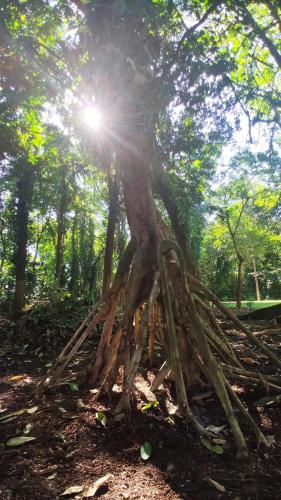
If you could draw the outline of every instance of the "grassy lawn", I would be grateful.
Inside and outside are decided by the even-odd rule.
[[[257,301],[253,301],[247,300],[249,301],[242,301],[242,305],[241,303],[242,308],[248,308],[257,309],[274,305],[281,303],[281,300],[269,300]],[[223,302],[227,307],[232,308],[236,307],[236,302],[234,301],[230,301],[232,302]]]

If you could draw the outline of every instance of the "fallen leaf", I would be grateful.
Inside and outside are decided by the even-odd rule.
[[[248,365],[252,365],[259,364],[257,361],[249,357],[244,357],[246,358],[241,358],[241,361],[246,364]]]
[[[0,421],[6,421],[2,423],[4,423],[7,422],[10,417],[16,417],[21,415],[26,412],[30,414],[31,414],[35,413],[38,409],[38,406],[33,406],[35,407],[28,408],[24,408],[11,413],[0,417]]]
[[[95,414],[95,417],[105,428],[107,424],[107,419],[106,415],[102,412],[101,413],[100,411]]]
[[[150,458],[152,450],[151,444],[149,442],[145,442],[142,446],[140,452],[141,458],[144,460],[148,460]]]
[[[221,492],[225,492],[225,487],[221,484],[214,480],[208,477],[207,476],[206,480],[210,485],[214,486],[217,490]]]
[[[16,446],[18,446],[34,440],[36,439],[35,437],[27,436],[20,436],[13,438],[9,439],[6,443],[6,445],[11,447]]]
[[[51,480],[55,478],[57,475],[57,473],[53,473],[53,474],[47,477],[47,480]]]
[[[67,413],[67,410],[64,409],[66,408],[60,407],[58,408],[61,413]]]
[[[23,431],[23,434],[29,434],[30,430],[31,432],[32,427],[31,423],[28,423],[25,427]]]
[[[33,406],[33,407],[26,409],[26,412],[29,414],[33,414],[38,410],[38,406]]]
[[[77,407],[81,409],[84,408],[85,408],[85,404],[83,403],[82,399],[78,399],[77,403]]]
[[[90,393],[95,395],[96,394],[98,393],[98,389],[93,389],[89,391]]]
[[[169,416],[165,419],[169,424],[174,425],[175,425],[175,422],[173,416]]]
[[[75,485],[77,486],[72,486],[65,489],[64,492],[59,496],[64,496],[71,495],[73,494],[82,492],[84,488],[85,487],[81,486]]]
[[[83,497],[85,497],[87,498],[95,496],[95,495],[102,486],[106,486],[110,478],[113,477],[112,474],[108,474],[95,481],[95,482],[92,486],[86,487],[83,492]]]
[[[13,416],[11,417],[1,421],[1,424],[4,424],[14,420],[18,417],[17,416]]]
[[[149,402],[141,408],[142,411],[149,410],[147,409],[155,408],[159,406],[159,401],[156,400],[154,401]]]
[[[74,383],[70,383],[68,384],[71,391],[73,392],[77,392],[79,391],[79,387],[78,384]]]
[[[211,432],[215,434],[219,434],[225,429],[226,425],[221,426],[209,425],[206,429],[206,430]]]
[[[16,381],[24,379],[26,376],[27,375],[14,375],[16,376],[12,376],[8,379],[11,381]]]
[[[201,441],[204,446],[214,453],[218,454],[222,454],[224,451],[223,447],[222,446],[218,444],[214,444],[209,440],[205,438],[201,437]]]
[[[26,409],[26,408],[19,410],[11,413],[4,416],[0,417],[0,421],[6,420],[8,418],[21,415],[21,414],[25,413]]]

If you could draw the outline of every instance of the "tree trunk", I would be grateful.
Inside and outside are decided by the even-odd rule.
[[[260,289],[259,284],[257,271],[256,264],[256,260],[254,256],[253,258],[253,273],[255,282],[256,294],[257,301],[261,301]]]
[[[240,256],[238,256],[238,265],[237,276],[236,295],[236,304],[237,308],[241,308],[242,297],[243,287],[243,258]]]
[[[123,206],[119,206],[118,209],[117,223],[116,242],[117,257],[118,263],[121,258],[126,247],[127,240],[126,223],[127,223],[126,219],[126,215],[124,211]]]
[[[155,169],[155,177],[154,179],[155,189],[159,194],[163,202],[169,216],[176,239],[183,252],[186,261],[186,265],[189,273],[195,276],[199,275],[197,264],[188,241],[188,231],[186,223],[182,220],[178,206],[169,185],[169,180],[165,171],[159,164]]]
[[[1,253],[0,270],[0,275],[2,275],[2,273],[6,256],[6,240],[3,234],[3,233],[5,226],[5,222],[3,218],[1,216],[0,221],[0,234],[1,246],[1,250],[0,255]]]
[[[110,287],[112,278],[112,268],[114,245],[114,238],[117,216],[118,194],[118,182],[116,174],[113,174],[112,169],[109,169],[107,177],[108,179],[109,208],[105,251],[104,260],[102,293],[103,295],[107,292]]]
[[[187,421],[202,435],[209,435],[207,430],[199,423],[189,406],[186,388],[202,382],[201,375],[211,384],[224,410],[236,442],[238,459],[247,456],[247,446],[232,406],[231,398],[252,427],[259,441],[266,442],[265,438],[232,389],[219,363],[221,353],[219,340],[214,332],[218,327],[216,320],[206,322],[200,312],[202,307],[207,310],[211,319],[213,313],[205,301],[208,297],[208,292],[201,298],[204,288],[196,278],[190,277],[200,285],[196,292],[192,291],[189,279],[185,270],[185,261],[179,245],[167,238],[166,228],[157,211],[153,200],[150,167],[145,155],[149,148],[144,148],[140,152],[136,146],[134,151],[120,153],[120,169],[126,212],[132,238],[131,248],[127,247],[122,264],[121,260],[114,282],[97,307],[81,325],[60,355],[51,374],[46,381],[52,383],[58,376],[99,322],[104,321],[103,329],[95,361],[87,371],[87,381],[98,386],[98,396],[104,388],[109,389],[117,380],[119,367],[123,366],[123,389],[115,413],[129,412],[134,380],[141,358],[147,330],[155,302],[159,301],[163,309],[162,318],[165,322],[168,343],[167,364],[172,368],[175,378],[176,391],[179,405]],[[116,315],[122,291],[126,292],[126,299],[122,320]],[[260,343],[256,337],[246,330],[247,334],[281,367],[281,362]],[[142,310],[140,320],[136,322],[139,334],[134,336],[134,320],[137,309]],[[239,366],[239,362],[225,344],[223,358],[227,351],[233,362]],[[243,259],[239,259],[239,275],[241,283]]]
[[[29,208],[32,196],[33,180],[33,174],[32,166],[26,163],[21,166],[22,170],[17,183],[17,195],[16,218],[16,240],[15,263],[15,268],[16,280],[14,298],[14,311],[16,314],[21,313],[24,305],[25,282],[26,278],[27,251],[28,233],[28,228]]]
[[[71,237],[71,256],[70,275],[69,290],[74,294],[77,290],[78,281],[79,277],[79,261],[77,245],[77,237],[76,233],[77,227],[77,214],[76,211],[73,219]]]
[[[60,197],[59,202],[59,206],[57,212],[57,235],[56,250],[55,273],[55,287],[58,289],[63,286],[63,275],[64,253],[64,248],[65,226],[65,216],[67,208],[68,202],[68,197],[66,181],[66,167],[63,167],[61,173]]]

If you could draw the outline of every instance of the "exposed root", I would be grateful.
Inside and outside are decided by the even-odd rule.
[[[46,388],[56,384],[63,371],[77,353],[79,349],[85,341],[95,330],[99,322],[108,318],[108,314],[112,309],[116,310],[120,296],[127,280],[132,260],[135,253],[135,244],[132,239],[128,244],[119,263],[114,281],[110,289],[105,295],[92,309],[92,310],[76,331],[70,340],[57,358],[56,362],[48,372],[46,376],[37,387],[37,392],[39,393]],[[110,336],[112,329],[110,330],[111,323],[107,320],[107,331],[106,335],[107,341]],[[113,315],[110,316],[112,320]]]
[[[251,341],[260,348],[260,349],[277,367],[281,369],[281,361],[263,342],[258,339],[256,335],[246,328],[245,326],[233,312],[229,309],[204,285],[196,278],[188,274],[186,274],[195,288],[195,292],[199,290],[204,293],[207,299],[208,299],[222,311],[235,325],[246,334]]]
[[[258,372],[256,372],[227,365],[223,363],[221,363],[221,365],[224,371],[231,372],[234,374],[240,374],[245,376],[248,378],[255,378],[259,376],[261,374]],[[261,376],[266,380],[281,386],[281,379],[280,377],[264,374]]]
[[[185,414],[186,419],[201,436],[210,436],[210,434],[198,421],[192,412],[188,402],[184,379],[181,364],[178,343],[174,321],[172,308],[169,291],[168,276],[165,264],[165,253],[167,253],[167,245],[165,241],[160,243],[159,256],[159,265],[161,276],[161,288],[162,296],[166,318],[167,328],[170,347],[170,362],[175,374],[175,380],[178,402]],[[169,245],[168,250],[172,247]]]
[[[252,333],[256,336],[262,336],[266,335],[268,336],[277,335],[281,335],[281,329],[279,328],[275,328],[273,329],[268,329],[261,331],[254,332]]]
[[[120,326],[114,336],[110,346],[108,350],[108,360],[101,374],[100,375],[100,383],[97,395],[96,395],[95,399],[98,399],[101,393],[104,389],[109,376],[116,362],[117,355],[122,335],[122,329]]]
[[[259,428],[254,420],[248,412],[238,396],[237,395],[233,390],[229,383],[224,376],[224,382],[230,395],[234,401],[237,405],[241,413],[244,417],[247,422],[255,435],[257,439],[257,443],[258,449],[261,444],[268,446],[267,440],[262,432]]]
[[[55,365],[48,374],[40,388],[58,383],[63,370],[71,360],[85,340],[90,336],[100,321],[105,320],[95,363],[91,368],[88,380],[98,388],[97,398],[103,391],[110,392],[118,376],[119,368],[123,367],[123,392],[114,413],[128,412],[134,391],[134,381],[148,337],[148,361],[152,365],[156,339],[162,345],[166,360],[155,377],[151,387],[152,392],[157,390],[169,373],[173,373],[179,407],[189,424],[202,436],[212,437],[212,433],[208,432],[197,420],[190,407],[187,394],[188,387],[196,383],[211,384],[224,410],[236,443],[238,458],[246,457],[248,452],[245,439],[232,407],[231,398],[237,405],[241,414],[255,434],[258,444],[267,444],[263,434],[229,383],[228,378],[252,385],[262,386],[267,391],[281,392],[281,378],[244,369],[231,346],[208,301],[217,307],[260,348],[263,353],[281,369],[281,361],[257,336],[248,330],[235,315],[220,302],[218,298],[197,279],[187,274],[182,253],[177,244],[169,240],[162,240],[159,245],[158,258],[158,270],[155,271],[153,284],[145,273],[145,260],[141,251],[135,253],[135,247],[129,245],[121,259],[113,285],[106,295],[95,307],[73,336],[59,356]],[[122,295],[126,293],[123,306],[123,320],[119,322],[116,330],[116,317]]]
[[[148,322],[152,315],[154,303],[159,293],[158,281],[159,279],[158,274],[157,274],[154,281],[151,293],[149,300],[148,306],[144,308],[142,313],[140,322],[138,335],[135,341],[134,351],[132,355],[127,377],[124,381],[123,393],[120,400],[116,408],[115,413],[120,413],[123,411],[128,411],[130,408],[130,399],[133,389],[134,380],[138,369],[144,344],[148,328]]]
[[[152,392],[154,392],[158,390],[160,386],[171,371],[171,365],[166,360],[161,367],[159,371],[156,375],[152,383],[150,388]]]
[[[194,300],[200,304],[207,312],[210,323],[213,330],[219,335],[211,335],[215,343],[220,345],[221,349],[231,358],[235,365],[242,368],[242,366],[237,358],[235,353],[232,348],[223,330],[220,326],[216,318],[211,309],[197,294],[193,293]],[[226,350],[222,345],[225,344]]]
[[[150,367],[154,366],[153,365],[154,353],[155,348],[156,332],[158,316],[158,306],[157,302],[156,302],[153,308],[151,316],[151,320],[149,326],[149,333],[148,352],[148,356]]]

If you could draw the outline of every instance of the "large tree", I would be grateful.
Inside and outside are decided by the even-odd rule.
[[[231,134],[232,122],[227,123],[229,109],[245,108],[250,121],[263,119],[278,124],[277,112],[273,117],[266,106],[259,106],[260,101],[277,100],[278,89],[274,88],[270,93],[256,80],[253,89],[245,76],[240,75],[245,61],[236,59],[236,39],[244,48],[245,36],[247,53],[246,68],[252,77],[257,77],[259,70],[251,67],[256,43],[262,45],[260,56],[262,66],[269,63],[273,68],[268,77],[274,87],[274,72],[280,64],[275,36],[278,31],[278,20],[265,3],[266,15],[273,22],[269,31],[259,22],[260,14],[257,4],[227,1],[190,2],[155,0],[130,1],[124,0],[88,1],[75,0],[68,2],[15,4],[5,13],[9,42],[31,68],[42,74],[54,95],[59,84],[72,95],[72,107],[87,102],[95,106],[95,121],[99,112],[99,128],[93,135],[92,142],[96,157],[102,165],[104,156],[117,166],[121,182],[125,209],[132,240],[121,258],[113,284],[61,354],[48,382],[55,379],[99,321],[105,320],[96,360],[90,371],[90,380],[101,388],[113,386],[119,367],[123,365],[123,391],[117,410],[121,412],[129,409],[133,385],[147,331],[153,336],[153,318],[158,302],[165,326],[170,347],[166,363],[159,375],[158,384],[171,368],[175,376],[178,400],[188,421],[202,434],[208,434],[192,413],[187,398],[187,387],[207,379],[213,386],[229,420],[240,457],[247,454],[246,444],[230,401],[232,397],[252,426],[259,440],[264,438],[232,389],[213,354],[214,345],[224,351],[234,365],[241,365],[227,344],[223,349],[217,335],[221,330],[207,303],[208,298],[223,307],[194,276],[196,268],[175,200],[166,181],[167,170],[162,169],[162,183],[157,190],[169,215],[174,235],[164,222],[155,203],[152,180],[163,157],[159,130],[166,114],[170,115],[170,126],[174,127],[173,118],[179,106],[184,108],[186,133],[190,135],[190,143],[184,147],[194,147],[194,134],[206,144],[221,141]],[[126,297],[122,318],[114,330],[117,308],[125,291]],[[243,329],[280,367],[281,362],[249,332]],[[75,128],[68,117],[68,134]],[[15,13],[21,20],[15,28]],[[56,15],[65,21],[58,26]],[[175,234],[178,246],[173,240]]]

